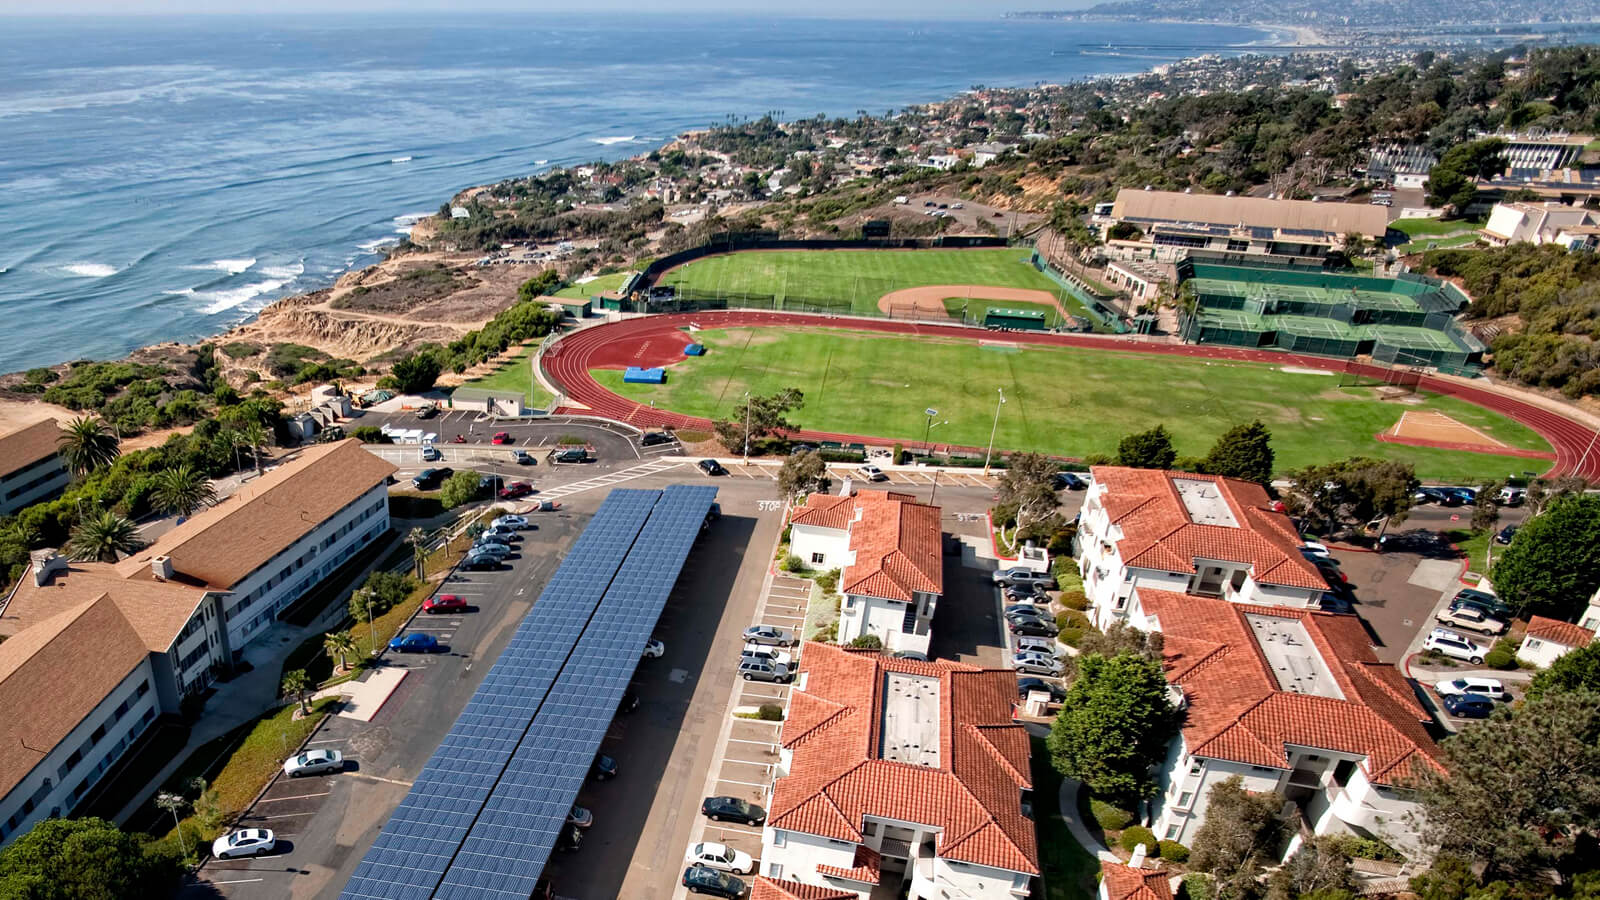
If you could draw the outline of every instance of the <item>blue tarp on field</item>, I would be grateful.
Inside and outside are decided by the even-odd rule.
[[[704,345],[697,343],[692,343],[685,346],[683,352],[687,356],[700,356],[704,355],[705,351]]]
[[[646,369],[639,367],[628,367],[625,372],[624,383],[661,384],[665,382],[665,370],[660,367]]]

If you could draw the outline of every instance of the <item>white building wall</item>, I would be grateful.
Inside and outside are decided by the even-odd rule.
[[[229,646],[236,653],[261,633],[280,611],[328,576],[345,560],[388,530],[389,520],[386,485],[378,484],[234,586],[225,603]]]
[[[950,897],[969,898],[973,900],[1016,900],[1029,896],[1029,875],[958,861],[935,858],[932,863],[933,882],[928,886],[919,879],[914,880],[910,896],[911,900],[943,900]]]
[[[1526,635],[1516,654],[1517,658],[1541,669],[1547,668],[1562,656],[1574,649],[1567,645]]]
[[[857,844],[834,840],[801,832],[789,831],[768,826],[762,829],[761,873],[769,877],[787,879],[815,885],[842,887],[844,883],[826,881],[817,871],[817,865],[828,865],[847,869],[853,867]]]
[[[936,595],[920,593],[915,594],[919,611],[914,634],[903,631],[907,603],[862,595],[846,595],[842,601],[838,633],[839,643],[845,644],[864,634],[874,634],[882,641],[884,648],[891,651],[911,651],[927,653],[931,638],[930,623],[936,603]]]
[[[208,595],[191,617],[169,653],[179,696],[197,692],[211,683],[213,666],[228,665],[227,645],[213,595]]]
[[[1177,754],[1169,754],[1169,766],[1161,775],[1161,804],[1152,829],[1158,840],[1173,840],[1188,845],[1204,821],[1209,792],[1214,785],[1236,775],[1242,778],[1245,789],[1253,792],[1276,791],[1284,771],[1183,754],[1180,750]]]
[[[0,516],[8,515],[27,506],[53,497],[66,487],[71,477],[60,454],[53,454],[48,457],[0,479]]]
[[[74,807],[158,715],[156,686],[150,661],[147,655],[96,708],[47,754],[21,782],[0,801],[0,841],[7,842],[45,817],[70,815]]]
[[[848,544],[849,540],[848,530],[796,523],[790,526],[790,553],[798,557],[810,568],[823,571],[844,568],[851,560]]]

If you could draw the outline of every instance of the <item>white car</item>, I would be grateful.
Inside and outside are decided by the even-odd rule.
[[[754,862],[750,855],[719,843],[709,842],[702,842],[690,846],[684,860],[693,866],[710,868],[740,874],[751,874],[754,869]]]
[[[857,474],[866,481],[873,482],[887,481],[888,477],[877,465],[862,465],[857,470]]]
[[[1300,548],[1306,555],[1322,559],[1331,559],[1331,551],[1327,546],[1319,542],[1311,541],[1304,541]]]
[[[219,859],[226,859],[250,856],[259,856],[269,853],[274,849],[276,842],[274,833],[267,829],[245,829],[232,832],[216,839],[212,846],[213,855]]]
[[[769,646],[747,641],[744,645],[741,656],[746,657],[753,657],[763,659],[775,664],[780,664],[793,670],[792,655],[788,652]]]
[[[570,810],[565,823],[576,828],[585,829],[591,827],[594,821],[592,812],[586,808],[574,804]]]
[[[501,527],[512,530],[527,530],[530,526],[530,522],[526,517],[518,515],[504,515],[493,520],[490,524],[491,527]]]
[[[304,752],[285,761],[282,767],[285,774],[290,777],[296,777],[329,773],[342,771],[344,767],[344,759],[340,751],[330,750],[313,750]]]
[[[1448,657],[1464,660],[1476,665],[1481,664],[1490,649],[1455,632],[1442,628],[1434,628],[1424,640],[1423,649],[1436,651]]]
[[[649,638],[646,643],[641,654],[642,658],[659,658],[663,656],[665,651],[664,643],[656,638]]]
[[[1462,695],[1480,696],[1494,700],[1507,700],[1509,696],[1500,680],[1491,678],[1467,677],[1438,682],[1435,688],[1439,696]]]
[[[1018,652],[1013,659],[1013,664],[1018,672],[1051,676],[1059,676],[1063,670],[1062,663],[1052,655],[1035,651]]]
[[[1057,648],[1056,641],[1052,638],[1029,636],[1014,636],[1015,651],[1018,655],[1026,652],[1041,653],[1053,657],[1057,655]]]

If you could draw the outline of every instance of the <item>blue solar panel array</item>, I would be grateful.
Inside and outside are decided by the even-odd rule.
[[[665,490],[614,490],[600,507],[365,857],[341,894],[342,900],[418,900],[488,891],[510,896],[509,885],[529,896],[635,665],[716,494],[710,486],[679,486]],[[541,831],[530,832],[528,821],[506,822],[506,815],[538,808]],[[553,825],[546,820],[557,809]]]

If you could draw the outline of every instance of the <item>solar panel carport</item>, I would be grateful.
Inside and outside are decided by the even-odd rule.
[[[529,897],[654,626],[716,495],[711,486],[675,486],[662,490],[615,490],[607,497],[456,722],[355,871],[340,897],[346,900],[426,900],[430,898]]]

